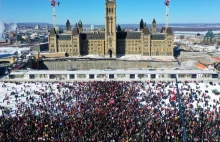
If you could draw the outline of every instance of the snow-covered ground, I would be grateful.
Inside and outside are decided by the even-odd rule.
[[[126,60],[154,60],[159,61],[163,60],[164,61],[171,61],[175,60],[173,56],[150,56],[134,55],[126,55],[124,56],[118,56],[117,59]],[[79,56],[75,58],[102,58],[100,59],[105,58],[109,58],[109,55],[105,56],[99,55],[86,55],[82,56]]]
[[[193,48],[191,49],[207,52],[218,52],[220,51],[220,47],[219,49],[216,49],[217,45],[209,45],[193,44],[196,43],[201,43],[202,41],[202,39],[198,39],[200,38],[195,36],[189,35],[191,36],[183,35],[185,36],[184,39],[181,39],[177,36],[175,36],[174,41],[175,42],[185,45],[188,48]]]
[[[197,62],[198,61],[192,60],[189,60],[181,62],[181,66],[178,68],[182,69],[186,69],[185,70],[194,68],[194,67]]]
[[[59,98],[64,96],[65,95],[61,92],[67,90],[68,92],[68,88],[64,87],[61,87],[60,93],[57,87],[61,84],[57,83],[22,83],[18,85],[14,83],[6,83],[0,82],[0,106],[8,107],[11,111],[12,109],[11,115],[15,117],[15,110],[17,110],[17,105],[22,104],[22,102],[27,106],[31,106],[29,105],[39,103],[43,104],[44,103],[39,95],[34,94],[34,91],[39,91],[40,93],[41,94],[48,93],[52,91],[55,95],[51,96],[52,100],[54,100],[59,99]],[[217,100],[218,101],[220,102],[220,95],[216,95],[212,93],[213,88],[214,89],[218,90],[219,93],[220,91],[220,85],[217,83],[212,85],[208,83],[189,83],[185,84],[181,83],[179,85],[180,92],[182,95],[182,97],[187,98],[191,96],[191,88],[193,93],[195,93],[197,97],[194,96],[193,102],[186,104],[188,105],[190,104],[194,106],[194,109],[199,107],[205,109],[209,108],[212,112],[214,104],[218,109],[220,107],[220,103],[216,104]],[[156,89],[156,85],[152,83],[146,84],[148,83],[144,83],[144,89],[141,89],[137,98],[141,104],[146,105],[148,105],[144,97],[149,95],[146,90],[148,90],[148,88],[152,88],[152,91],[155,93],[164,92],[165,96],[167,96],[166,98],[161,100],[162,107],[166,108],[170,106],[170,97],[167,92],[171,91],[176,92],[175,85],[176,84],[171,83],[163,90],[162,88],[158,87]],[[30,97],[31,96],[35,98],[33,102],[29,100],[30,101],[26,100],[26,97]],[[18,101],[16,101],[15,95],[11,95],[12,91],[13,92],[18,95]],[[208,101],[209,106],[205,106],[205,101]],[[7,95],[8,96],[9,100],[4,100],[4,99]],[[30,92],[30,95],[26,95],[28,94],[25,92]],[[0,109],[0,115],[2,115],[2,111]],[[77,84],[75,84],[76,89],[77,88]],[[5,88],[4,86],[3,84],[5,84]],[[201,92],[200,94],[197,92]],[[73,102],[76,100],[72,100]],[[162,103],[162,101],[164,102],[166,103]],[[49,100],[44,100],[47,101]]]
[[[18,47],[0,47],[0,54],[14,54],[16,51],[20,54],[25,51],[30,51],[30,47],[20,47],[22,48]]]
[[[220,51],[220,49],[218,49],[217,51],[216,46],[213,46],[209,45],[211,46],[205,45],[189,45],[189,47],[194,48],[192,49],[202,51],[209,52]]]
[[[177,35],[197,35],[199,33],[202,35],[204,35],[208,32],[206,31],[175,31],[174,34]],[[212,31],[214,35],[215,34],[219,34],[220,32],[219,30],[215,31]]]
[[[14,113],[14,112],[17,108],[17,104],[22,104],[23,101],[26,105],[36,104],[37,102],[41,102],[42,104],[42,101],[40,97],[40,95],[36,95],[34,92],[34,91],[43,92],[48,92],[53,91],[56,95],[58,92],[57,85],[59,85],[60,84],[56,83],[51,84],[51,88],[48,87],[50,86],[46,83],[22,83],[18,85],[17,85],[14,83],[6,83],[5,82],[6,87],[1,86],[5,83],[2,82],[0,82],[0,106],[3,106],[9,108],[11,111],[12,109],[12,116],[16,115]],[[29,96],[32,96],[36,99],[32,102],[29,102],[26,100],[27,94],[27,92],[31,92]],[[12,91],[13,92],[18,95],[18,102],[16,103],[16,100],[15,95],[11,95]],[[6,96],[10,97],[9,98],[8,100],[3,101]],[[0,109],[0,116],[2,115],[2,111]],[[61,91],[65,90],[66,89],[62,88]],[[10,102],[10,104],[7,103]],[[44,90],[46,91],[43,91]]]

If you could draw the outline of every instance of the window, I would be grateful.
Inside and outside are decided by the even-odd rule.
[[[141,78],[139,79],[144,78],[145,75],[143,74],[138,74],[138,78]]]
[[[185,76],[185,74],[178,74],[179,79],[180,78],[184,78]]]
[[[103,74],[99,74],[98,73],[97,78],[104,78],[106,76]]]
[[[124,78],[125,76],[125,74],[117,74],[117,77],[120,78]]]
[[[134,79],[135,78],[135,74],[130,74],[130,79]]]
[[[176,74],[172,74],[171,73],[170,78],[176,78]]]
[[[70,80],[71,79],[74,79],[76,77],[74,76],[76,75],[73,74],[69,75]]]
[[[86,75],[84,74],[79,74],[78,73],[77,78],[86,78]]]
[[[16,77],[13,75],[9,75],[9,79],[14,79]]]
[[[31,79],[34,79],[35,77],[35,75],[29,75],[30,80]]]
[[[218,78],[218,74],[212,74],[212,78]]]
[[[197,74],[192,74],[191,78],[197,78]]]
[[[94,74],[90,74],[89,77],[89,79],[94,79]]]
[[[55,75],[49,75],[50,80],[51,79],[54,79],[55,77]]]
[[[74,45],[74,47],[77,47],[77,45]]]
[[[189,78],[191,77],[191,74],[189,74],[185,75]]]
[[[114,74],[109,74],[109,78],[112,79],[114,79]]]
[[[151,74],[151,78],[154,78],[152,79],[156,78],[156,74]]]

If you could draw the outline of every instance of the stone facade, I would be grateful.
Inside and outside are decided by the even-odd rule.
[[[108,68],[109,67],[113,69],[133,69],[154,68],[158,68],[158,67],[166,69],[171,68],[175,68],[179,67],[177,62],[175,61],[163,61],[157,62],[138,60],[140,61],[132,61],[114,60],[115,59],[110,60],[104,59],[106,60],[84,60],[78,61],[80,60],[64,61],[46,60],[42,60],[44,61],[40,62],[40,69],[43,70],[68,70],[72,69],[85,70],[96,69],[103,70]]]
[[[152,28],[151,32],[141,18],[140,25],[140,32],[128,32],[122,31],[116,28],[116,0],[106,0],[105,9],[105,31],[97,32],[90,32],[90,33],[82,31],[82,21],[80,20],[71,31],[70,28],[71,28],[69,20],[67,21],[66,26],[66,33],[62,34],[57,33],[53,27],[50,31],[50,34],[48,38],[49,44],[49,51],[54,53],[59,52],[66,52],[69,56],[90,55],[88,54],[97,55],[102,55],[104,56],[109,55],[113,57],[124,55],[132,55],[155,56],[173,56],[174,40],[174,35],[171,28],[169,26],[167,29],[163,27],[159,33],[156,32],[156,20],[154,19],[152,23]]]

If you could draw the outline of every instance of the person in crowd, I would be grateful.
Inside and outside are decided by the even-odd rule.
[[[183,127],[186,129],[187,141],[199,142],[203,141],[216,142],[220,140],[220,98],[211,100],[209,95],[200,89],[199,82],[195,89],[187,82],[179,82],[180,99],[183,109],[183,118],[186,126],[182,126],[178,101],[178,96],[175,83],[162,81],[160,82],[149,81],[151,82],[133,82],[107,81],[101,82],[93,81],[95,82],[51,83],[20,83],[8,89],[11,90],[16,90],[16,96],[11,94],[8,100],[8,105],[13,104],[13,96],[15,101],[15,109],[11,110],[6,106],[0,105],[0,113],[0,141],[5,142],[23,142],[27,141],[40,142],[46,141],[57,142],[150,142],[183,141]],[[8,83],[4,83],[3,87],[9,87]],[[35,89],[30,87],[35,85]]]

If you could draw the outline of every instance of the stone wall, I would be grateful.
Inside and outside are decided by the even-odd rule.
[[[42,61],[40,64],[40,69],[59,70],[68,70],[72,68],[78,69],[79,70],[98,69],[105,69],[109,67],[113,68],[114,69],[121,69],[138,68],[136,69],[143,68],[166,68],[173,68],[178,67],[178,66],[177,62],[159,62],[141,61],[132,61],[114,60],[79,60],[74,61],[74,60],[72,61]]]

